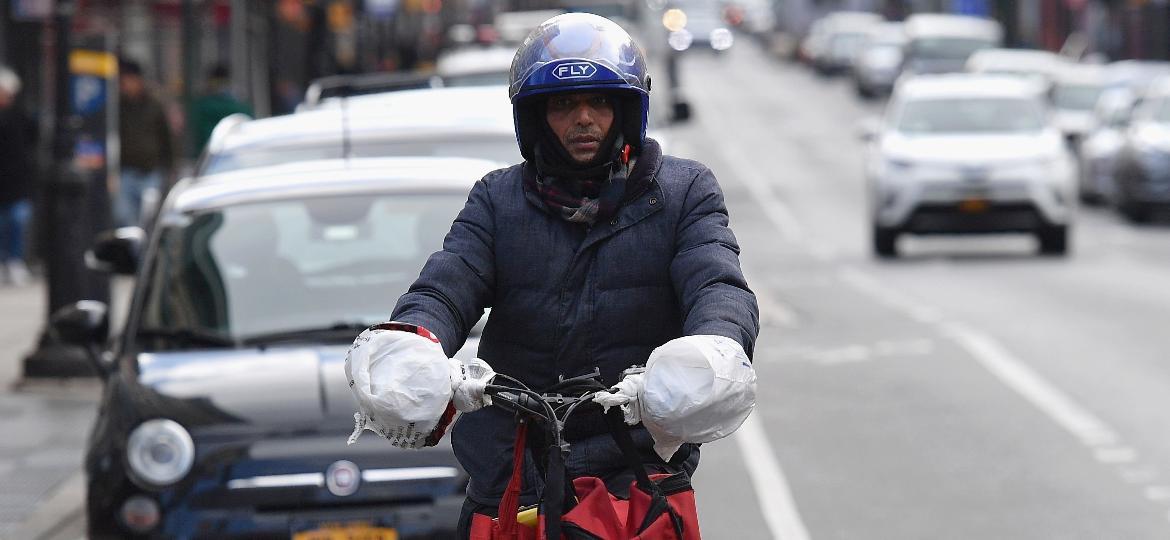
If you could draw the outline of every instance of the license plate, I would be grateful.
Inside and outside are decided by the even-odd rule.
[[[311,530],[296,532],[292,535],[292,540],[398,540],[399,536],[396,530],[392,528],[377,527],[366,524],[330,525]]]
[[[958,207],[961,212],[968,213],[981,213],[989,209],[989,204],[987,200],[982,198],[967,198],[960,202]]]

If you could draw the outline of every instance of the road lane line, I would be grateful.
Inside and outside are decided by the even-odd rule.
[[[809,534],[797,510],[789,485],[763,428],[757,419],[761,412],[757,409],[741,426],[736,432],[735,439],[742,455],[752,483],[757,495],[757,500],[763,517],[775,540],[809,540]]]
[[[981,364],[1004,384],[1015,391],[1086,445],[1090,447],[1115,446],[1119,439],[1115,431],[1094,415],[1078,405],[1064,393],[1038,375],[1023,362],[1016,358],[989,336],[959,323],[946,323],[942,328],[961,345]]]

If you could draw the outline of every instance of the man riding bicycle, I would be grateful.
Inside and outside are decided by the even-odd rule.
[[[661,362],[688,362],[698,349],[747,367],[758,332],[758,307],[742,273],[720,186],[709,169],[698,162],[663,155],[657,142],[645,136],[651,84],[642,53],[626,32],[608,19],[577,12],[552,18],[533,31],[518,51],[512,65],[509,90],[523,163],[488,174],[475,185],[439,251],[430,257],[417,280],[399,300],[386,331],[373,338],[364,333],[353,347],[391,362],[417,360],[441,374],[487,307],[492,308],[477,353],[496,372],[513,376],[534,390],[549,388],[560,379],[599,370],[605,385],[617,385],[624,370],[645,363],[656,350]],[[515,428],[515,416],[498,407],[483,407],[482,387],[469,393],[454,381],[454,406],[464,412],[452,429],[452,447],[470,478],[459,531],[466,538],[472,513],[493,515],[510,475]],[[572,449],[565,463],[570,476],[599,476],[615,495],[628,492],[632,477],[599,409],[573,417],[563,432]],[[630,432],[650,472],[695,471],[700,449],[685,438],[671,442],[638,424]],[[402,446],[415,447],[436,442],[453,413],[449,407],[443,417],[381,433]],[[641,379],[631,377],[617,393],[634,400],[643,390]],[[667,390],[686,394],[686,387]]]

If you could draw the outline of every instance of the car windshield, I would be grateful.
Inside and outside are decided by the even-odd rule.
[[[1055,87],[1053,91],[1053,102],[1057,108],[1067,110],[1090,111],[1094,108],[1098,98],[1105,88],[1099,85],[1083,85],[1061,84]]]
[[[993,42],[983,39],[961,38],[925,38],[912,41],[910,45],[910,55],[915,58],[929,60],[954,60],[965,59],[978,50],[995,46]]]
[[[949,98],[916,100],[905,103],[895,122],[896,129],[900,132],[911,135],[953,133],[1013,133],[1034,132],[1042,129],[1045,123],[1044,111],[1038,100],[1017,98]]]
[[[337,329],[337,339],[352,340],[355,329],[387,319],[397,299],[412,284],[429,255],[441,248],[443,238],[466,199],[466,193],[421,194],[368,194],[244,204],[190,215],[180,223],[161,225],[158,249],[146,279],[137,343],[145,350],[153,350],[250,342],[258,337],[311,329]]]
[[[1143,106],[1143,116],[1148,120],[1159,123],[1170,123],[1170,98],[1158,98],[1147,101]]]
[[[504,135],[459,138],[447,137],[432,140],[414,139],[374,140],[356,140],[351,143],[350,157],[379,157],[424,156],[477,158],[509,163],[518,163],[522,160],[514,136]],[[211,155],[200,174],[214,174],[248,168],[283,164],[288,162],[323,159],[338,159],[346,157],[340,141],[334,141],[330,144],[319,141],[307,141],[302,143],[254,147],[244,147],[237,150]]]
[[[829,48],[832,54],[838,56],[853,56],[856,52],[865,41],[866,35],[857,33],[839,33],[833,35],[830,40]]]

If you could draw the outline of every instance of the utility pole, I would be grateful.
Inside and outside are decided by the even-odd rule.
[[[76,5],[74,0],[57,0],[53,21],[55,27],[54,64],[54,121],[50,171],[46,189],[46,238],[51,239],[45,255],[48,291],[47,322],[54,311],[84,299],[109,302],[108,280],[103,288],[99,279],[85,266],[84,255],[94,236],[94,216],[90,199],[92,178],[77,169],[74,162],[75,132],[74,126],[78,121],[73,109],[70,60],[72,52],[71,28]],[[36,350],[23,361],[25,378],[46,377],[76,377],[93,375],[93,369],[82,349],[54,341],[47,323]],[[106,196],[103,189],[94,196]]]

